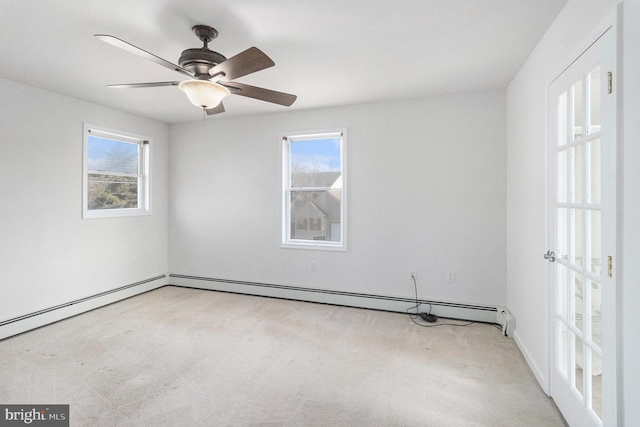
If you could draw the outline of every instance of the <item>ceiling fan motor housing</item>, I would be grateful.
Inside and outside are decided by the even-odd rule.
[[[196,77],[205,77],[208,81],[211,77],[208,73],[210,68],[223,62],[228,58],[219,53],[211,50],[206,47],[194,48],[184,50],[179,59],[179,65],[184,68],[194,73]]]
[[[180,66],[193,72],[197,78],[208,79],[212,78],[208,73],[210,68],[221,63],[227,59],[222,54],[208,49],[208,43],[217,37],[218,33],[214,28],[206,25],[195,25],[192,29],[196,35],[203,43],[203,47],[199,48],[185,49],[182,53],[179,59]]]

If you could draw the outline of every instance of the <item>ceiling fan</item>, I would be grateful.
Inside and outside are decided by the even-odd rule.
[[[177,86],[186,93],[190,101],[196,106],[203,109],[209,115],[225,112],[222,100],[230,94],[238,95],[286,106],[291,106],[297,97],[294,95],[239,83],[232,80],[276,65],[266,54],[256,47],[252,47],[228,59],[220,53],[210,50],[207,44],[219,35],[216,29],[206,25],[195,25],[192,29],[196,35],[203,43],[203,47],[187,49],[182,52],[177,65],[155,55],[114,36],[102,34],[95,34],[96,38],[189,77],[189,80],[108,85],[113,88],[143,88],[167,86]]]

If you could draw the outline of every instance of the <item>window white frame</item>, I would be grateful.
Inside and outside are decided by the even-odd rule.
[[[150,149],[152,138],[146,136],[124,131],[111,129],[85,123],[83,131],[83,180],[82,215],[83,219],[147,215],[151,214],[151,195],[150,168]],[[137,208],[93,209],[89,209],[89,174],[96,174],[116,176],[135,177],[137,181]],[[89,139],[91,135],[126,143],[138,145],[138,173],[134,174],[109,171],[97,171],[89,169]]]
[[[346,128],[291,132],[280,133],[281,148],[281,178],[280,195],[281,205],[280,248],[311,249],[341,251],[347,251],[347,133]],[[328,187],[292,187],[291,176],[291,142],[326,139],[330,138],[340,138],[340,162],[341,184],[338,188],[332,185],[331,189],[340,189],[340,221],[339,226],[341,241],[291,239],[291,196],[292,190],[303,191],[326,191]]]

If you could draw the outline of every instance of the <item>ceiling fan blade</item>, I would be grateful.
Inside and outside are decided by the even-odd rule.
[[[181,82],[175,81],[168,82],[157,82],[141,83],[123,84],[119,84],[107,85],[107,87],[114,88],[142,88],[155,87],[172,86],[176,86]]]
[[[213,67],[209,70],[209,74],[214,77],[218,75],[223,75],[224,80],[232,80],[270,67],[276,64],[264,53],[256,47],[252,47],[232,57]]]
[[[239,95],[256,99],[281,105],[286,106],[292,105],[298,96],[285,93],[235,82],[219,81],[219,83],[228,88],[232,94]]]
[[[207,115],[210,115],[217,114],[225,112],[225,109],[222,102],[216,106],[216,107],[208,109],[205,110]]]
[[[116,37],[109,35],[99,34],[95,34],[95,37],[105,42],[120,48],[126,51],[148,60],[149,60],[174,71],[177,71],[190,77],[194,77],[194,74],[190,71],[178,65],[172,63],[140,48]]]

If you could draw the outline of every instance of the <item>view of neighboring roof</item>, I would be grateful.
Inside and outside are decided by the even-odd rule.
[[[291,178],[291,187],[330,187],[341,177],[341,172],[337,172],[321,172],[299,173],[292,173]]]
[[[323,212],[324,212],[331,222],[340,222],[340,203],[339,192],[335,192],[330,190],[325,192],[317,198],[311,203]]]

